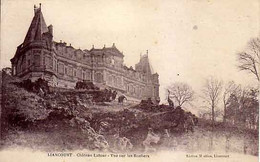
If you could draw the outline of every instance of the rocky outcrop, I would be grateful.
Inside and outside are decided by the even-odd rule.
[[[62,91],[52,90],[48,88],[43,79],[34,83],[29,81],[23,82],[16,78],[7,74],[3,74],[3,107],[4,137],[9,136],[9,143],[14,144],[20,137],[18,132],[24,134],[24,142],[20,145],[25,145],[30,144],[29,148],[40,144],[47,149],[81,149],[119,151],[130,151],[134,150],[145,151],[153,150],[152,142],[159,144],[161,140],[170,136],[171,132],[185,132],[185,127],[183,124],[186,119],[187,113],[180,109],[173,109],[165,105],[160,105],[149,102],[142,101],[140,104],[124,109],[123,104],[119,110],[120,105],[115,102],[110,102],[107,105],[103,100],[96,102],[95,98],[97,94],[102,94],[102,92],[94,90],[89,91],[81,90],[66,90]],[[16,140],[12,143],[9,134],[16,134]],[[118,111],[113,111],[113,107],[117,107]],[[34,139],[37,134],[39,135],[38,140]],[[28,135],[33,138],[26,138]],[[35,86],[32,89],[30,85]],[[103,104],[98,103],[103,102]]]

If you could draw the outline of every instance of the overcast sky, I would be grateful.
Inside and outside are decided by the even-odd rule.
[[[259,29],[260,9],[259,0],[169,0],[165,1],[159,0],[62,0],[43,0],[39,1],[29,0],[17,1],[19,0],[2,0],[1,9],[1,67],[10,66],[10,60],[14,55],[17,46],[21,44],[24,39],[34,14],[33,7],[34,4],[42,3],[42,11],[47,25],[52,24],[54,29],[54,41],[62,40],[76,48],[86,49],[90,49],[93,43],[96,48],[102,48],[104,44],[108,47],[115,43],[118,49],[124,53],[126,65],[133,66],[139,61],[140,53],[144,54],[148,50],[151,63],[155,72],[159,73],[161,101],[165,99],[164,94],[164,88],[172,82],[183,81],[189,84],[198,92],[208,76],[212,75],[223,80],[234,80],[239,83],[249,84],[256,84],[254,77],[244,72],[239,72],[236,66],[236,53],[243,50],[250,38],[259,36]]]

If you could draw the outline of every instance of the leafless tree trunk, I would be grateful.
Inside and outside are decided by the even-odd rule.
[[[182,106],[184,103],[192,101],[194,98],[194,92],[190,86],[188,84],[180,82],[175,82],[177,83],[174,83],[168,87],[168,89],[170,92],[170,98],[174,99],[178,104],[180,106]]]
[[[211,108],[212,123],[212,127],[214,127],[215,123],[215,111],[220,95],[220,94],[222,87],[222,82],[214,78],[210,77],[210,78],[206,80],[206,84],[204,85],[203,92],[203,97],[207,103],[208,103]]]
[[[259,69],[260,67],[260,40],[259,38],[255,38],[248,42],[247,49],[243,52],[238,53],[238,58],[239,66],[238,66],[240,70],[244,70],[247,71],[255,76],[258,81],[260,81]]]

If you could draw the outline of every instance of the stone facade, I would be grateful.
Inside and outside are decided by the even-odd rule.
[[[149,62],[148,53],[140,58],[140,62],[136,64],[135,69],[124,66],[123,53],[118,50],[114,44],[110,47],[106,47],[99,49],[94,48],[94,46],[89,50],[76,49],[62,41],[58,42],[53,41],[53,29],[52,25],[47,27],[41,11],[41,7],[37,8],[35,6],[34,10],[35,14],[23,43],[17,47],[16,55],[11,59],[12,67],[12,74],[21,78],[34,80],[41,78],[48,80],[50,85],[55,87],[74,88],[77,81],[87,80],[91,81],[96,85],[102,88],[107,88],[114,89],[128,96],[138,99],[144,99],[151,98],[155,100],[159,100],[159,82],[157,73],[153,73]]]

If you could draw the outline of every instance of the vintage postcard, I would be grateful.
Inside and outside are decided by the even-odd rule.
[[[0,103],[0,130],[1,136],[0,161],[7,162],[113,162],[124,161],[135,162],[139,161],[170,162],[176,161],[181,162],[257,162],[259,154],[259,117],[260,47],[260,0],[183,0],[40,0],[1,0],[1,29],[0,80],[1,86]]]

